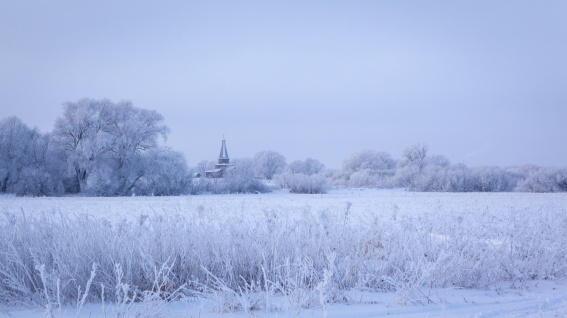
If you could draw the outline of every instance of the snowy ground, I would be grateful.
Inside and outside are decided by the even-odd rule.
[[[316,213],[338,210],[349,210],[354,216],[350,222],[362,222],[370,215],[380,214],[389,218],[439,216],[455,213],[472,213],[479,214],[487,211],[503,215],[511,213],[527,214],[551,211],[567,214],[567,194],[501,193],[412,193],[401,190],[378,190],[344,189],[321,195],[304,195],[290,194],[283,191],[259,195],[230,195],[166,197],[97,198],[87,197],[39,198],[20,198],[0,195],[0,212],[38,214],[46,212],[71,216],[85,214],[118,222],[124,219],[133,221],[144,215],[174,214],[205,215],[211,218],[223,219],[235,214],[246,215],[251,218],[264,215],[270,211],[285,211],[290,218],[299,217],[307,211]],[[505,282],[481,289],[427,288],[422,287],[413,292],[420,293],[419,297],[408,297],[409,301],[395,293],[351,291],[349,304],[312,305],[307,307],[292,307],[279,295],[269,295],[270,310],[224,312],[218,301],[207,297],[189,298],[153,307],[143,304],[137,304],[125,313],[132,317],[142,312],[142,316],[181,317],[380,317],[384,316],[401,317],[567,317],[567,280],[562,277],[548,280],[532,281],[515,286]],[[117,317],[117,305],[107,304],[104,309],[100,303],[86,305],[81,309],[80,317]],[[0,316],[15,317],[45,317],[45,309],[0,308]],[[77,317],[77,309],[73,306],[64,306],[61,311],[53,309],[53,317]]]
[[[429,295],[432,303],[426,304],[396,304],[394,293],[370,293],[360,294],[360,300],[353,304],[333,304],[323,308],[319,306],[312,308],[285,308],[284,304],[280,309],[268,312],[263,311],[235,312],[220,312],[216,304],[205,299],[197,299],[174,302],[162,307],[149,309],[141,305],[132,309],[127,317],[137,317],[136,312],[145,317],[208,317],[212,318],[231,317],[353,317],[365,318],[378,317],[464,317],[478,318],[499,317],[567,317],[567,281],[562,280],[553,282],[548,281],[532,282],[529,287],[520,289],[500,288],[495,287],[487,290],[443,289],[421,290]],[[107,304],[104,312],[101,304],[87,304],[81,310],[79,317],[116,317],[116,311],[113,306]],[[0,312],[0,316],[19,318],[36,318],[45,317],[45,309],[12,309],[8,312]],[[77,309],[73,306],[66,306],[61,312],[54,310],[54,317],[77,317]],[[271,300],[275,303],[281,300],[276,299]]]
[[[23,198],[10,196],[0,196],[0,212],[21,212],[35,214],[45,212],[62,213],[69,216],[83,214],[114,220],[129,219],[136,219],[142,214],[150,215],[163,213],[168,214],[190,214],[197,210],[220,217],[229,216],[234,212],[256,215],[262,214],[267,210],[284,210],[291,216],[302,213],[307,209],[316,212],[348,207],[354,216],[361,216],[367,214],[378,214],[390,216],[411,216],[436,213],[468,212],[479,213],[486,211],[498,211],[504,213],[512,211],[522,212],[541,211],[567,211],[567,195],[563,193],[439,193],[407,192],[401,189],[389,190],[360,189],[331,190],[328,194],[291,194],[284,190],[263,194],[231,195],[209,195],[166,197],[62,197]]]

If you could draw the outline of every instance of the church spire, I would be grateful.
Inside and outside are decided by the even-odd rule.
[[[223,136],[222,143],[220,153],[218,160],[218,164],[215,165],[215,169],[213,170],[206,171],[206,177],[209,178],[222,178],[225,170],[233,166],[229,162],[229,158],[226,146],[226,141],[223,134]]]
[[[229,162],[229,158],[226,146],[226,141],[223,135],[223,138],[220,153],[218,160],[218,163],[221,164],[228,164]]]

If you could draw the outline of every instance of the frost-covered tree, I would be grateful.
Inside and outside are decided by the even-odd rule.
[[[498,167],[476,167],[470,169],[470,183],[472,186],[472,191],[477,192],[500,192],[513,191],[522,177],[512,172]]]
[[[363,150],[353,154],[347,159],[343,163],[342,170],[348,172],[356,172],[362,170],[384,170],[391,169],[395,167],[395,162],[388,153],[381,151]]]
[[[82,99],[76,102],[68,102],[64,104],[64,108],[63,115],[56,120],[55,127],[52,135],[57,146],[64,154],[68,170],[66,182],[66,190],[69,192],[79,192],[85,188],[88,177],[103,154],[108,151],[109,143],[110,142],[105,133],[114,120],[110,114],[111,108],[115,107],[113,103],[106,99],[100,100]]]
[[[261,151],[254,156],[254,163],[256,175],[267,180],[271,180],[275,174],[283,172],[286,166],[286,162],[285,157],[277,152],[273,151]]]
[[[310,194],[317,193],[325,193],[328,188],[328,182],[327,177],[322,174],[325,168],[325,166],[316,159],[308,158],[304,161],[298,160],[294,161],[287,165],[285,173],[277,175],[275,179],[277,184],[282,188],[289,189],[290,192],[295,193],[306,193]]]
[[[124,195],[128,194],[135,188],[138,181],[142,178],[149,167],[146,165],[152,163],[142,156],[147,152],[158,148],[158,138],[161,137],[165,140],[169,130],[163,122],[163,117],[155,111],[142,109],[134,107],[130,102],[122,102],[111,108],[110,116],[113,118],[106,127],[109,142],[106,145],[105,156],[113,169],[114,173],[116,188],[115,195]]]
[[[400,166],[404,167],[405,166],[413,166],[421,170],[427,165],[428,161],[428,155],[427,157],[429,147],[425,144],[421,143],[417,143],[412,145],[411,145],[404,149],[403,154],[403,158],[401,162],[400,161]]]
[[[317,174],[323,171],[325,168],[324,164],[320,163],[317,159],[308,158],[304,161],[296,160],[287,165],[287,171],[291,173],[299,173],[304,174],[309,176],[310,175]]]
[[[396,177],[399,184],[412,191],[448,191],[449,186],[447,183],[448,173],[450,162],[444,156],[433,156],[425,159],[418,164],[410,163],[404,166],[403,165],[399,167],[396,173]]]
[[[159,138],[165,139],[169,130],[163,122],[163,117],[155,111],[136,108],[128,100],[116,104],[106,99],[101,100],[83,99],[76,102],[65,103],[63,116],[57,119],[53,135],[57,145],[63,154],[68,168],[67,191],[72,192],[88,191],[100,195],[126,195],[134,193],[138,184],[150,169],[157,166],[156,156],[152,156],[151,152],[160,149]]]
[[[557,189],[557,191],[563,192],[567,192],[567,168],[562,168],[564,169],[556,169],[555,174],[554,172],[554,177]]]
[[[470,170],[465,164],[459,163],[460,164],[450,165],[445,171],[443,185],[443,191],[452,192],[468,192],[472,191],[472,185],[470,181]]]
[[[19,195],[52,195],[60,193],[61,189],[60,185],[59,172],[52,159],[54,157],[49,146],[49,135],[43,135],[36,129],[31,129],[27,126],[19,119],[15,117],[11,117],[0,121],[0,193],[15,193]]]
[[[519,183],[515,190],[522,192],[537,192],[541,193],[546,192],[567,192],[567,169],[549,168],[540,168],[535,166],[531,166],[526,175],[525,179],[520,182]],[[524,167],[524,171],[526,171],[526,167]]]
[[[428,164],[428,146],[421,143],[416,143],[405,148],[402,155],[402,159],[398,164],[398,168],[396,172],[396,179],[398,184],[410,190],[416,191],[420,191],[419,189],[427,188],[426,182],[429,182],[423,179],[423,171]]]
[[[39,137],[37,132],[30,129],[26,126],[16,117],[11,117],[0,121],[0,192],[9,192],[19,180],[22,169],[30,164],[29,155],[32,145],[29,141]]]
[[[388,153],[381,151],[367,150],[363,150],[353,154],[343,162],[342,169],[338,171],[335,177],[335,183],[354,187],[390,187],[392,184],[391,180],[396,170],[394,170],[396,163]]]

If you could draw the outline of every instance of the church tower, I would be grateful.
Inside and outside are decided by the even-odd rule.
[[[221,148],[217,164],[215,164],[215,169],[213,170],[206,171],[206,177],[209,178],[222,178],[226,169],[233,166],[232,164],[231,166],[226,146],[226,141],[223,135],[222,145],[221,143]]]
[[[229,159],[226,146],[226,142],[224,138],[223,136],[223,138],[220,153],[218,160],[218,165],[222,165],[229,164]]]

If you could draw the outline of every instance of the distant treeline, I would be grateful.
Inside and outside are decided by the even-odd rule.
[[[331,176],[334,184],[350,187],[378,187],[382,188],[403,187],[411,191],[438,192],[507,192],[511,191],[530,192],[562,192],[567,191],[567,168],[544,168],[533,165],[527,165],[511,168],[489,167],[476,167],[470,168],[463,164],[451,164],[449,160],[443,156],[429,154],[427,144],[415,144],[405,149],[400,160],[393,160],[388,153],[367,150],[356,153],[344,161],[342,169]]]
[[[553,192],[567,191],[567,169],[543,168],[532,165],[506,169],[495,167],[469,168],[463,164],[452,164],[444,156],[431,156],[425,144],[415,144],[405,149],[400,160],[394,160],[388,153],[366,150],[354,154],[344,162],[339,171],[329,171],[317,160],[309,158],[287,164],[284,156],[274,151],[261,151],[252,158],[232,160],[234,166],[227,170],[223,179],[194,178],[195,175],[205,176],[205,171],[214,168],[214,161],[204,161],[192,170],[181,153],[164,146],[159,141],[165,140],[169,131],[161,115],[155,111],[137,108],[127,101],[114,103],[109,100],[82,99],[76,102],[67,102],[51,133],[43,134],[29,127],[16,117],[0,120],[0,193],[36,196],[54,196],[66,194],[77,194],[101,196],[156,195],[178,195],[185,194],[267,192],[269,188],[258,179],[274,180],[273,184],[297,193],[324,193],[330,185],[349,187],[375,187],[384,188],[403,187],[411,191],[490,192],[502,191]]]

